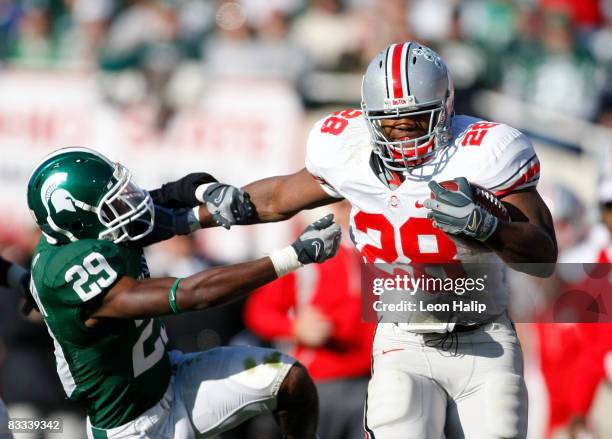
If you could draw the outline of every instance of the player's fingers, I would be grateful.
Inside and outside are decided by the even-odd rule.
[[[320,230],[325,229],[332,225],[334,216],[333,214],[329,214],[314,222],[313,225],[316,229]]]
[[[457,183],[458,189],[458,191],[465,193],[471,193],[471,190],[470,185],[468,181],[465,177],[458,177],[453,180]]]
[[[467,221],[467,217],[459,217],[448,215],[443,213],[437,212],[433,217],[436,222],[438,227],[446,225],[453,227],[457,227],[457,228],[461,229],[463,224]]]
[[[447,190],[440,185],[440,184],[435,181],[431,180],[428,184],[429,189],[433,192],[436,197],[440,194],[441,194],[447,191]]]
[[[212,215],[213,220],[219,225],[223,227],[228,230],[232,227],[229,221],[220,214],[217,212]]]
[[[439,203],[432,199],[427,199],[421,204],[428,209],[435,210],[439,204]]]

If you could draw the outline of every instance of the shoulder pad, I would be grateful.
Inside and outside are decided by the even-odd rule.
[[[538,158],[529,138],[518,130],[505,124],[482,121],[470,122],[457,139],[459,148],[468,148],[473,151],[473,174],[469,180],[492,191],[498,196],[503,196],[514,191],[537,185],[540,167]]]
[[[338,171],[348,167],[362,159],[364,154],[368,155],[371,151],[369,132],[365,121],[360,110],[349,110],[335,112],[316,122],[309,135],[306,150],[306,168],[321,184],[328,194],[335,197],[342,197],[335,188],[340,184],[339,178],[343,173]]]
[[[329,168],[342,165],[355,154],[356,150],[363,149],[364,143],[369,151],[369,133],[365,120],[362,116],[360,110],[344,110],[327,116],[316,122],[309,135],[307,143],[306,161],[316,167]]]

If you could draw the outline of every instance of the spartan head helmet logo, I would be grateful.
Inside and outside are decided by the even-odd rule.
[[[54,208],[56,213],[59,213],[65,210],[72,212],[76,212],[74,201],[74,197],[65,189],[61,188],[52,192],[50,199],[50,203]]]
[[[51,214],[50,205],[53,207],[54,213],[59,213],[63,211],[76,212],[76,207],[90,211],[96,211],[97,209],[85,203],[75,199],[73,195],[65,188],[58,187],[61,183],[65,182],[67,178],[67,173],[61,172],[62,173],[57,173],[48,178],[41,187],[41,200],[49,216]]]
[[[66,181],[68,173],[62,172],[51,175],[42,185],[40,194],[42,203],[46,210],[48,215],[51,214],[50,203],[56,213],[66,210],[73,212],[77,212],[73,202],[74,198],[66,189],[58,188],[60,184]]]

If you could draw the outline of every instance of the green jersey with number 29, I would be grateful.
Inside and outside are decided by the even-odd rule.
[[[108,241],[89,239],[58,246],[48,244],[43,237],[37,246],[32,263],[32,291],[54,342],[57,370],[66,393],[70,399],[84,402],[92,425],[106,429],[119,426],[133,419],[156,404],[162,397],[169,383],[171,370],[166,348],[167,337],[162,323],[156,318],[136,320],[108,319],[102,324],[90,329],[84,324],[88,308],[96,305],[122,276],[137,278],[149,277],[142,249],[118,245]]]

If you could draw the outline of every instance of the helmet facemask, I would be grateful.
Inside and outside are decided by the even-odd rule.
[[[397,108],[390,111],[367,111],[365,103],[362,102],[363,113],[370,133],[374,153],[378,155],[386,168],[395,171],[406,172],[410,169],[421,165],[427,162],[444,146],[448,144],[450,127],[448,123],[449,119],[445,105],[424,106],[420,108],[410,110]],[[422,115],[428,115],[427,133],[421,136],[410,139],[400,140],[391,140],[385,134],[382,125],[382,120],[410,118]]]
[[[149,233],[154,228],[154,207],[150,195],[132,182],[130,171],[118,163],[114,163],[95,151],[84,147],[70,147],[57,150],[45,157],[31,174],[27,192],[28,206],[35,220],[50,244],[65,244],[83,239],[102,239],[117,243],[140,239]]]
[[[154,206],[150,195],[131,180],[131,172],[117,162],[113,176],[114,183],[107,193],[103,196],[98,205],[97,211],[99,222],[107,228],[99,234],[99,239],[109,240],[118,243],[128,240],[132,241],[137,240],[145,236],[153,229],[154,221]]]

